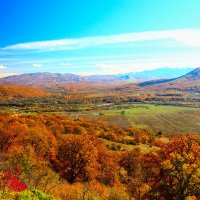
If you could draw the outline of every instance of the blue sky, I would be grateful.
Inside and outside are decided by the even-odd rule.
[[[200,67],[200,0],[72,0],[0,0],[0,76],[15,74],[39,72],[54,72],[67,73],[90,74],[108,74],[132,72],[163,67]]]

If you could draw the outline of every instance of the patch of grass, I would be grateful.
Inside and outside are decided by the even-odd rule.
[[[196,108],[176,106],[169,106],[163,105],[157,106],[150,104],[132,104],[132,107],[129,109],[123,109],[124,112],[122,114],[122,110],[118,109],[119,110],[110,108],[109,110],[104,110],[98,111],[103,114],[101,117],[113,124],[117,124],[123,127],[133,126],[140,128],[147,128],[151,129],[155,131],[161,131],[169,133],[196,133],[196,134],[200,133],[200,108]],[[92,116],[92,112],[92,111],[86,114]],[[98,116],[94,116],[92,117],[100,117]]]
[[[139,148],[141,152],[146,153],[151,152],[155,147],[152,146],[151,148],[150,146],[145,144],[133,145],[129,145],[115,142],[104,139],[101,139],[108,148],[108,149],[115,150],[127,151],[131,151],[135,149],[138,149]],[[116,149],[113,149],[113,147],[116,147]]]

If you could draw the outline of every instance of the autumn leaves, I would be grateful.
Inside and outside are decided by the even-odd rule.
[[[180,200],[188,198],[200,198],[200,138],[197,136],[190,135],[164,136],[169,138],[164,143],[159,140],[159,136],[150,131],[131,128],[127,129],[122,129],[116,126],[111,126],[105,122],[97,121],[90,122],[82,119],[78,119],[72,120],[66,117],[59,115],[17,115],[5,114],[0,116],[0,186],[7,192],[16,191],[18,187],[24,190],[38,190],[52,194],[58,198],[63,198],[72,195],[68,190],[62,189],[57,189],[61,183],[62,188],[71,187],[66,185],[74,185],[79,184],[76,189],[78,195],[80,191],[79,186],[84,188],[86,183],[93,186],[86,190],[88,194],[95,190],[95,194],[100,195],[100,199],[108,199],[114,196],[123,196],[121,200],[128,196],[132,199],[173,199]],[[124,149],[110,150],[108,144],[109,142],[121,145],[129,146],[128,150]],[[5,185],[5,174],[11,175],[9,177],[13,182],[9,185]],[[140,147],[141,143],[149,147],[149,152],[143,152]],[[16,173],[16,167],[20,173]]]

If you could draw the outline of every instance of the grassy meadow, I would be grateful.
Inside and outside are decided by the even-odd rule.
[[[128,109],[125,104],[123,109],[114,106],[110,106],[109,108],[97,111],[90,111],[84,112],[77,114],[71,114],[72,116],[75,115],[78,117],[89,118],[102,118],[108,121],[113,124],[117,124],[123,127],[127,127],[132,126],[140,128],[147,128],[151,129],[155,131],[161,131],[169,133],[199,133],[200,127],[200,108],[196,108],[177,106],[173,106],[159,105],[159,106],[151,104],[131,104]]]

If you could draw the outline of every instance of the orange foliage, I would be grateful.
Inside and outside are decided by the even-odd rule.
[[[28,188],[35,187],[45,188],[50,179],[55,184],[61,176],[64,189],[67,183],[77,186],[77,182],[83,183],[73,189],[80,196],[89,195],[99,195],[99,198],[110,198],[122,196],[122,199],[127,199],[127,192],[131,198],[140,199],[170,199],[173,195],[174,199],[200,198],[199,192],[200,184],[200,140],[198,136],[186,135],[188,136],[171,136],[169,142],[163,143],[155,138],[154,134],[150,130],[133,128],[123,129],[116,126],[112,126],[105,122],[101,121],[88,121],[81,119],[77,119],[73,120],[61,115],[46,114],[34,115],[16,115],[7,113],[3,113],[0,117],[0,175],[4,171],[12,170],[16,166],[20,165],[21,172],[15,178],[26,184]],[[128,140],[138,143],[144,143],[148,145],[157,145],[150,153],[141,153],[139,149],[119,151],[112,151],[105,148],[110,144],[109,140],[115,141],[116,145],[123,145],[133,149]],[[64,199],[75,198],[74,194],[68,192],[66,189],[54,192],[60,197]],[[74,188],[69,185],[65,188]],[[125,140],[128,143],[122,144]],[[50,188],[54,187],[52,183]]]
[[[29,87],[10,85],[0,85],[0,99],[4,99],[19,98],[23,98],[40,97],[45,97],[49,95],[48,93],[38,88]]]
[[[143,164],[145,175],[146,182],[151,186],[151,190],[145,195],[149,198],[158,199],[171,199],[172,196],[175,199],[186,199],[187,197],[194,196],[200,198],[199,192],[200,180],[200,154],[199,137],[190,135],[186,136],[179,136],[174,138],[170,143],[166,144],[154,153],[149,153],[143,156]]]
[[[96,162],[98,154],[96,146],[97,142],[96,142],[94,137],[91,137],[87,135],[67,135],[62,137],[62,142],[61,140],[58,149],[58,151],[55,162],[53,164],[54,168],[60,173],[62,177],[66,179],[69,183],[73,183],[77,181],[87,181],[91,180],[96,177],[96,175],[97,171],[95,170],[97,167],[97,162]]]

